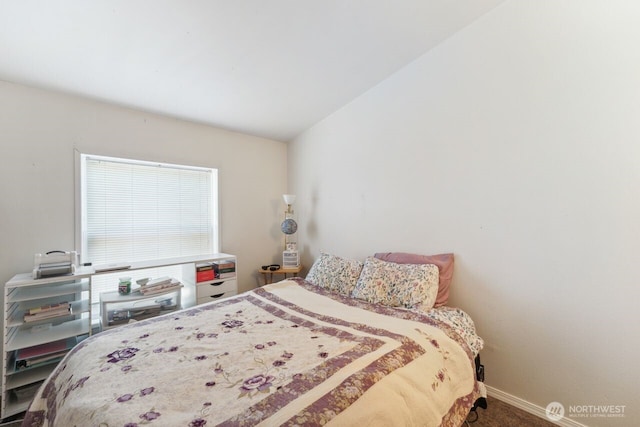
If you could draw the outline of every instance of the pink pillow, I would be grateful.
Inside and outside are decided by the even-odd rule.
[[[437,266],[439,270],[439,282],[438,291],[434,307],[438,307],[446,305],[448,301],[450,284],[452,279],[454,259],[453,253],[432,255],[422,255],[398,252],[389,252],[387,253],[376,253],[374,257],[384,261],[402,264],[433,264]]]

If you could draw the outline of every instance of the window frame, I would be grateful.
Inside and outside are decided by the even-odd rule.
[[[86,159],[103,159],[109,161],[121,161],[128,164],[135,164],[153,166],[162,166],[179,169],[207,171],[211,173],[211,210],[212,216],[210,225],[212,234],[210,252],[208,253],[218,253],[220,249],[221,231],[220,233],[219,188],[219,182],[218,169],[214,168],[183,165],[168,163],[133,159],[95,154],[82,153],[77,149],[74,150],[75,164],[75,174],[74,178],[75,196],[74,204],[75,204],[74,224],[75,228],[74,238],[76,251],[78,254],[80,266],[92,260],[85,260],[87,249],[85,246],[86,239],[84,238],[86,219],[84,215],[83,204],[87,195],[82,193],[87,189],[84,181],[86,177],[85,169],[86,165]]]

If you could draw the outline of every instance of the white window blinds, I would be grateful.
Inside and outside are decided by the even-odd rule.
[[[88,155],[82,154],[81,159],[82,239],[80,251],[82,262],[90,262],[95,265],[119,262],[141,261],[211,253],[218,251],[217,208],[217,170]]]

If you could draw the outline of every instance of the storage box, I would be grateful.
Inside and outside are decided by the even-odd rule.
[[[283,254],[283,263],[282,267],[285,268],[299,267],[299,255],[298,251],[284,251]]]

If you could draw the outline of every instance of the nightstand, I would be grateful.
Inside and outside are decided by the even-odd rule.
[[[280,268],[276,270],[264,270],[260,268],[258,271],[264,276],[265,285],[273,282],[273,274],[282,274],[286,280],[288,274],[294,277],[303,269],[302,265],[295,267]]]

